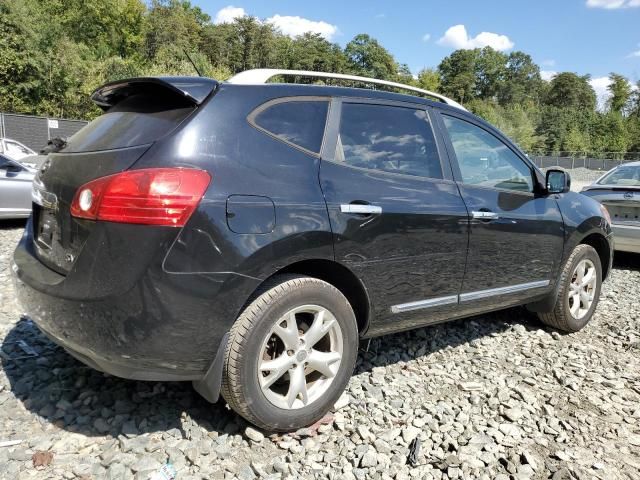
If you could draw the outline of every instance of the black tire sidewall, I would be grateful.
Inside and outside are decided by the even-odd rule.
[[[568,270],[561,293],[563,297],[559,300],[563,303],[563,309],[567,323],[572,331],[577,331],[583,328],[591,319],[598,304],[601,291],[602,281],[602,268],[600,259],[597,253],[592,247],[587,247],[583,253],[574,257],[571,263],[567,266]],[[585,259],[590,259],[596,268],[597,280],[594,295],[594,299],[587,314],[580,319],[576,319],[570,312],[569,300],[568,293],[572,279],[573,272],[579,263]]]
[[[261,313],[261,317],[244,346],[244,361],[240,367],[240,383],[243,387],[243,396],[251,413],[265,425],[274,430],[289,430],[314,423],[328,412],[342,393],[352,374],[357,356],[358,334],[354,313],[346,299],[338,290],[318,280],[274,298]],[[259,358],[264,340],[276,320],[280,318],[289,310],[305,304],[317,305],[330,311],[339,323],[343,336],[343,354],[339,370],[330,386],[323,396],[309,405],[299,409],[287,410],[276,407],[265,396],[258,382],[258,370]]]

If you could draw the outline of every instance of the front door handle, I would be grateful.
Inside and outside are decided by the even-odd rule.
[[[377,215],[382,213],[382,207],[374,205],[362,204],[340,204],[340,210],[342,213],[359,214],[364,214],[368,215],[373,214]]]
[[[472,211],[471,213],[473,219],[477,219],[486,221],[499,219],[499,215],[497,213],[489,211]]]

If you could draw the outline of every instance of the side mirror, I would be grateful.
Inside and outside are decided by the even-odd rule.
[[[571,179],[569,173],[563,170],[557,169],[549,169],[546,173],[546,189],[548,193],[553,194],[566,193],[570,191],[571,183]]]

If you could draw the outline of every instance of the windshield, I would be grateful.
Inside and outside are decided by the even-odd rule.
[[[598,180],[598,184],[605,185],[635,186],[640,186],[640,165],[635,166],[621,166],[616,168],[607,174],[602,179]]]

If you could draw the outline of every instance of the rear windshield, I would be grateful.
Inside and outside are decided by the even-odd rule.
[[[159,139],[170,132],[177,126],[194,110],[194,106],[186,105],[182,99],[164,99],[159,100],[157,96],[151,96],[147,94],[137,94],[124,99],[105,113],[91,122],[71,137],[63,151],[71,153],[116,149],[147,144]]]
[[[604,185],[635,186],[640,186],[640,166],[622,166],[613,170],[603,177],[598,183]]]

